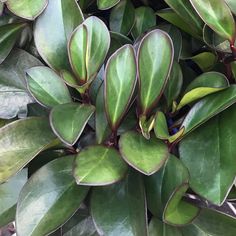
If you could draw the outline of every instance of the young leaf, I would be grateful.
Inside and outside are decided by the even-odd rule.
[[[153,27],[156,25],[156,16],[152,8],[143,6],[135,9],[135,23],[133,27],[131,32],[133,37],[136,38],[137,38],[143,34],[144,32]]]
[[[145,201],[145,192],[142,179],[142,176],[135,171],[130,170],[126,178],[120,182],[109,186],[94,188],[92,193],[91,200],[91,211],[93,219],[98,229],[99,235],[126,235],[147,236],[146,204]]]
[[[168,34],[163,31],[157,29],[150,32],[144,36],[140,43],[138,50],[137,61],[138,65],[139,91],[139,103],[140,109],[139,113],[143,115],[147,115],[150,111],[158,102],[162,94],[166,84],[172,66],[173,58],[173,43]]]
[[[36,100],[41,104],[49,107],[53,107],[59,104],[62,104],[71,102],[72,100],[68,89],[61,78],[51,69],[47,67],[43,66],[37,66],[39,67],[34,67],[27,70],[26,75],[27,85],[29,90]]]
[[[227,88],[229,85],[227,78],[223,74],[216,72],[206,72],[208,73],[203,73],[190,83],[186,89],[184,94],[177,107],[176,110],[179,110],[184,106],[201,98],[205,97],[205,96],[219,91]]]
[[[125,45],[115,52],[110,58],[107,63],[105,71],[105,89],[104,93],[105,105],[106,112],[110,126],[111,126],[112,130],[117,130],[118,127],[128,108],[136,83],[136,74],[137,68],[136,70],[135,53],[133,47],[130,45]]]
[[[0,26],[0,49],[1,47],[0,54],[0,64],[4,61],[11,51],[15,44],[21,32],[27,24],[25,23],[10,23],[12,24],[7,24]]]
[[[75,0],[49,0],[48,6],[45,10],[37,19],[35,23],[34,32],[34,36],[35,44],[39,53],[46,63],[52,68],[58,71],[65,69],[66,70],[70,70],[70,67],[67,52],[67,46],[68,40],[70,36],[73,31],[83,20],[83,16],[78,4]]]
[[[108,185],[116,182],[122,179],[125,175],[127,171],[127,165],[122,159],[119,153],[113,148],[96,145],[97,146],[90,146],[80,151],[75,160],[74,174],[77,184],[82,185],[88,185],[97,186]]]
[[[12,177],[9,181],[5,183],[0,185],[0,200],[1,198],[0,205],[0,227],[2,227],[15,220],[16,206],[16,202],[17,204],[19,194],[24,184],[26,183],[28,175],[27,173],[27,169],[24,169],[17,174],[17,175]]]
[[[121,135],[119,142],[119,146],[121,154],[125,161],[134,168],[140,172],[146,175],[151,175],[157,171],[163,166],[169,155],[167,147],[164,142],[153,137],[149,140],[145,139],[142,135],[133,131],[129,131]]]
[[[45,118],[29,118],[22,120],[16,121],[9,124],[0,129],[0,183],[4,182],[19,171],[21,169],[39,153],[52,145],[59,143],[51,130],[49,124]]]
[[[162,169],[153,175],[145,178],[145,182],[147,195],[147,199],[148,207],[152,214],[156,216],[162,217],[163,221],[166,223],[174,225],[184,225],[189,223],[199,214],[199,209],[191,204],[186,202],[182,199],[189,186],[189,174],[187,169],[179,159],[174,156],[170,156],[168,160],[162,168]]]
[[[236,139],[236,135],[234,130],[236,115],[236,107],[234,105],[229,108],[203,125],[201,129],[197,129],[181,141],[180,146],[180,157],[189,170],[190,174],[190,186],[194,191],[214,204],[221,205],[224,201],[234,181],[236,171],[235,160],[236,147],[234,144]]]
[[[135,18],[135,10],[131,0],[121,0],[112,10],[110,16],[110,20],[109,25],[110,23],[110,29],[113,31],[120,33],[124,35],[128,35],[132,28],[134,24]]]
[[[236,31],[235,28],[235,24],[233,16],[229,8],[225,2],[224,0],[190,0],[191,3],[199,15],[205,23],[217,33],[224,38],[229,40],[230,42],[234,43]]]
[[[75,30],[72,34],[69,43],[68,48],[68,52],[72,68],[80,83],[82,84],[93,79],[95,77],[104,61],[108,51],[110,44],[110,37],[109,32],[105,24],[98,17],[93,16],[88,18],[79,26]]]
[[[56,135],[65,143],[69,145],[74,145],[76,141],[77,141],[84,129],[89,119],[94,112],[95,111],[95,107],[91,105],[75,103],[66,103],[68,104],[63,104],[55,106],[51,111],[50,116],[50,123],[53,130]]]
[[[204,98],[194,105],[185,118],[183,122],[181,127],[185,127],[185,135],[195,129],[203,123],[224,110],[229,107],[236,102],[236,87],[235,85],[231,85],[230,87],[224,90],[208,96]]]
[[[43,12],[43,11],[46,7],[48,3],[48,0],[7,0],[6,4],[9,10],[16,15],[25,19],[32,20],[33,20]]]
[[[113,7],[114,6],[118,3],[119,3],[120,0],[97,0],[97,3],[98,9],[102,10],[106,10]]]
[[[20,194],[17,206],[16,221],[16,227],[18,236],[33,235],[31,236],[47,235],[56,229],[71,217],[78,208],[88,192],[89,188],[84,186],[77,186],[71,173],[72,171],[73,156],[65,156],[67,157],[60,158],[53,161],[44,166],[32,176],[23,188]]]

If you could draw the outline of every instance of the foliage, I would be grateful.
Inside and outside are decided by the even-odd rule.
[[[142,236],[193,236],[197,235],[236,236],[236,216],[221,206],[234,203],[235,198],[236,154],[236,35],[236,1],[232,0],[82,0],[1,0],[0,5],[0,228],[15,220],[17,236],[71,235]]]

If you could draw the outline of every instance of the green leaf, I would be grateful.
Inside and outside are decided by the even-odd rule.
[[[33,20],[43,12],[43,11],[46,7],[48,3],[48,0],[7,0],[6,4],[9,10],[16,15],[25,19],[32,20]]]
[[[111,184],[116,182],[122,179],[125,175],[127,171],[127,166],[116,149],[108,147],[96,145],[97,146],[91,146],[87,147],[78,153],[75,161],[74,176],[78,185],[87,185],[98,186]]]
[[[234,61],[230,63],[233,76],[233,77],[236,81],[236,61]]]
[[[114,6],[118,3],[119,3],[120,0],[97,0],[98,9],[102,10],[106,10],[113,7]]]
[[[39,60],[31,55],[25,51],[18,49],[14,49],[10,54],[4,62],[0,66],[0,118],[9,119],[13,118],[17,116],[24,117],[27,112],[27,104],[34,102],[33,98],[29,95],[26,87],[25,78],[25,71],[30,68],[34,66],[38,66],[43,64]]]
[[[145,201],[145,192],[142,179],[142,176],[135,171],[130,170],[126,178],[120,182],[109,186],[101,187],[94,188],[92,193],[91,200],[91,211],[93,219],[98,229],[99,235],[128,235],[143,236],[147,236],[146,204]]]
[[[183,122],[181,127],[185,127],[185,135],[195,129],[203,123],[224,110],[236,102],[236,87],[235,85],[231,85],[230,87],[224,90],[208,96],[204,98],[195,104],[189,112],[185,118]]]
[[[95,78],[95,77],[98,72],[104,61],[110,45],[110,37],[109,32],[105,24],[98,17],[93,16],[88,18],[79,26],[75,30],[71,36],[68,47],[68,51],[71,65],[73,70],[79,81],[81,85],[82,84]]]
[[[189,186],[189,174],[187,169],[179,159],[172,155],[165,164],[162,169],[153,175],[145,178],[145,181],[148,207],[152,214],[159,217],[162,217],[163,221],[166,223],[179,226],[187,224],[191,222],[199,213],[199,209],[195,206],[187,202],[182,199]]]
[[[48,6],[45,10],[37,19],[35,23],[34,32],[34,36],[35,44],[39,53],[44,60],[49,66],[58,71],[65,69],[66,70],[70,70],[69,59],[68,60],[67,47],[68,39],[73,31],[83,20],[83,16],[81,11],[76,1],[72,0],[49,0]]]
[[[192,81],[186,89],[184,94],[176,109],[179,110],[186,105],[191,103],[210,94],[214,93],[227,88],[229,85],[227,78],[223,74],[216,72],[208,72],[202,74]]]
[[[236,15],[236,2],[233,0],[225,0],[225,1],[233,13]]]
[[[150,140],[145,139],[142,135],[133,131],[129,131],[121,135],[119,142],[119,146],[121,154],[125,161],[134,168],[140,172],[146,175],[151,175],[157,171],[163,166],[169,155],[167,146],[161,141],[152,136]]]
[[[55,106],[51,111],[50,116],[50,123],[53,130],[56,135],[65,143],[69,145],[74,145],[76,141],[77,141],[84,129],[89,119],[94,112],[95,111],[95,107],[91,105],[85,104],[73,103],[69,103],[67,104],[63,104]]]
[[[190,0],[191,3],[199,15],[205,23],[217,33],[224,38],[227,39],[233,43],[235,38],[235,24],[233,16],[229,8],[226,3],[222,0]]]
[[[35,99],[41,104],[48,107],[53,107],[59,104],[62,104],[71,102],[72,100],[68,89],[61,78],[51,69],[47,67],[43,66],[37,66],[39,67],[34,67],[27,70],[26,73],[27,86],[29,90]]]
[[[136,83],[136,76],[137,78],[136,71],[137,71],[135,57],[135,53],[133,47],[130,45],[125,45],[116,51],[110,58],[107,63],[105,71],[105,91],[104,95],[106,112],[110,126],[111,126],[112,130],[117,130],[129,106],[134,90]]]
[[[0,49],[1,47],[0,56],[0,64],[4,61],[11,51],[20,35],[21,31],[25,28],[27,24],[25,23],[10,23],[12,24],[7,24],[0,26]]]
[[[186,23],[190,25],[188,26],[195,29],[193,30],[196,30],[197,34],[200,35],[202,34],[203,23],[202,21],[193,8],[190,3],[189,0],[164,0]]]
[[[194,222],[195,225],[210,235],[219,236],[225,235],[230,236],[235,236],[236,232],[236,226],[235,228],[236,223],[236,219],[223,213],[218,212],[214,210],[208,209],[202,209],[200,214],[196,219]]]
[[[133,27],[131,32],[133,37],[136,38],[137,38],[143,34],[144,32],[153,27],[156,25],[156,17],[155,13],[152,8],[143,6],[142,6],[135,9],[135,23]]]
[[[183,83],[183,74],[180,65],[174,61],[168,82],[164,91],[164,93],[167,103],[167,104],[169,108],[178,97],[181,91]]]
[[[2,227],[13,221],[14,221],[15,217],[16,203],[17,203],[19,194],[24,184],[26,183],[27,179],[27,169],[23,169],[23,170],[13,177],[7,182],[5,183],[0,185],[0,200],[1,198],[0,205],[0,227]]]
[[[171,143],[172,143],[179,139],[183,134],[184,132],[184,128],[181,128],[178,132],[173,135],[170,135],[169,132],[167,123],[165,115],[160,111],[159,110],[156,114],[154,127],[154,131],[157,138],[164,140],[168,140],[170,144]]]
[[[149,236],[182,236],[181,232],[180,232],[179,228],[171,226],[171,225],[166,224],[158,219],[154,217],[153,217],[150,223],[149,224]],[[188,236],[190,236],[189,234]],[[193,236],[192,234],[191,236]]]
[[[173,58],[173,43],[168,34],[163,31],[157,29],[152,31],[145,35],[140,43],[137,56],[139,85],[139,103],[140,109],[139,113],[143,115],[147,115],[150,111],[158,102],[162,94],[166,84],[172,66]]]
[[[197,226],[193,224],[190,224],[186,226],[180,228],[182,235],[183,236],[191,236],[189,235],[194,236],[213,236],[205,232]]]
[[[130,32],[134,24],[135,18],[135,9],[131,1],[129,0],[121,0],[111,11],[110,17],[110,21],[109,22],[111,31],[114,31],[120,33],[124,35],[128,35]]]
[[[210,120],[201,127],[201,129],[197,129],[181,141],[180,146],[180,157],[189,170],[190,174],[190,186],[194,191],[214,204],[221,205],[224,201],[234,181],[236,171],[235,158],[236,148],[234,144],[236,139],[236,135],[234,130],[236,115],[236,108],[234,105]]]
[[[0,15],[1,17],[4,9],[4,3],[2,2],[0,2]]]
[[[22,120],[16,121],[9,124],[0,129],[0,183],[4,182],[14,175],[35,157],[39,153],[49,147],[58,143],[56,138],[50,128],[49,124],[45,118],[38,118],[29,118]]]
[[[76,211],[87,194],[89,188],[82,186],[77,186],[71,173],[72,171],[73,156],[69,157],[67,156],[53,161],[44,166],[32,176],[23,188],[20,194],[17,206],[16,221],[17,235],[22,236],[28,235],[37,236],[47,235],[56,229],[62,224],[66,222],[74,213]]]

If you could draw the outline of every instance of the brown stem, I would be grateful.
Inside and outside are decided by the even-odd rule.
[[[118,146],[117,137],[117,130],[116,130],[112,131],[112,132],[107,142],[107,144],[110,148],[112,146],[117,147]]]

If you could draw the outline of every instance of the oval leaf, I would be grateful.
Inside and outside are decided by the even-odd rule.
[[[190,1],[197,12],[204,22],[217,33],[224,38],[227,39],[233,43],[235,38],[235,24],[233,16],[229,8],[225,2],[226,1],[220,0],[190,0]]]
[[[145,199],[145,192],[141,175],[134,171],[129,171],[128,175],[123,181],[109,186],[94,188],[92,193],[91,200],[91,211],[93,219],[98,229],[99,235],[126,235],[147,236],[146,208]],[[108,209],[105,212],[104,209]]]
[[[82,186],[77,186],[71,173],[72,171],[73,156],[69,157],[67,156],[55,160],[44,166],[32,176],[23,188],[20,194],[17,206],[16,223],[17,235],[22,236],[28,235],[35,236],[47,235],[57,228],[71,217],[77,209],[87,194],[89,188]]]
[[[110,28],[111,30],[122,34],[124,35],[128,35],[132,28],[134,24],[135,18],[135,10],[133,5],[131,1],[129,0],[121,0],[112,10],[110,16],[110,22],[109,20]]]
[[[127,163],[137,170],[146,175],[150,175],[154,173],[160,169],[163,165],[167,159],[169,155],[167,146],[162,141],[157,139],[153,137],[149,140],[145,139],[142,135],[138,133],[133,131],[129,131],[122,135],[119,141],[119,145],[122,156]]]
[[[95,146],[90,146],[82,150],[77,156],[75,161],[74,176],[78,185],[87,185],[98,186],[111,184],[116,182],[123,178],[127,171],[127,166],[122,159],[120,155],[114,148],[110,148],[102,146],[97,145]]]
[[[111,128],[116,131],[118,127],[128,108],[136,83],[136,66],[134,48],[130,45],[126,45],[116,51],[110,58],[107,63],[105,74],[105,93],[104,95],[106,112]]]
[[[140,44],[138,51],[138,62],[139,94],[139,98],[140,114],[146,115],[152,108],[152,107],[156,105],[160,98],[166,85],[169,74],[172,66],[173,58],[173,46],[172,41],[168,35],[168,34],[163,31],[157,29],[150,32],[144,36]]]
[[[18,16],[29,20],[33,20],[43,12],[43,11],[46,7],[48,3],[48,0],[7,0],[6,4],[9,10],[13,13]]]
[[[91,80],[95,77],[98,72],[104,61],[110,45],[110,37],[109,32],[105,24],[98,17],[93,16],[86,19],[81,25],[76,28],[71,37],[68,46],[68,50],[70,61],[72,68],[80,83],[84,83]]]
[[[236,147],[234,144],[236,140],[236,135],[234,130],[236,115],[236,107],[234,105],[210,120],[199,129],[197,129],[181,141],[180,146],[180,157],[189,170],[191,178],[190,179],[190,185],[193,190],[214,204],[221,205],[224,201],[234,181],[236,170],[235,161]]]
[[[34,67],[27,70],[27,74],[26,76],[28,89],[34,97],[40,104],[50,107],[54,107],[55,105],[67,103],[71,102],[72,100],[68,89],[61,78],[51,69],[47,67],[43,66],[37,66],[39,67]]]
[[[29,118],[22,120],[16,121],[7,125],[0,129],[0,183],[4,182],[19,171],[21,169],[39,153],[43,150],[47,148],[51,145],[58,143],[55,136],[51,130],[46,118],[39,118],[33,117],[35,118]]]
[[[111,8],[117,4],[120,0],[97,0],[98,9],[102,10],[106,10],[110,8]]]
[[[50,116],[50,123],[53,130],[56,135],[65,143],[69,145],[74,145],[76,141],[77,141],[84,129],[89,119],[94,112],[95,111],[95,107],[91,105],[83,104],[71,103],[67,103],[69,104],[63,104],[55,106],[51,111]]]
[[[75,0],[49,0],[48,6],[42,14],[37,18],[34,29],[34,36],[35,44],[39,53],[46,63],[55,70],[59,71],[63,69],[70,70],[70,67],[67,52],[67,46],[68,40],[70,36],[73,31],[83,20],[83,16],[81,11],[78,5]]]

